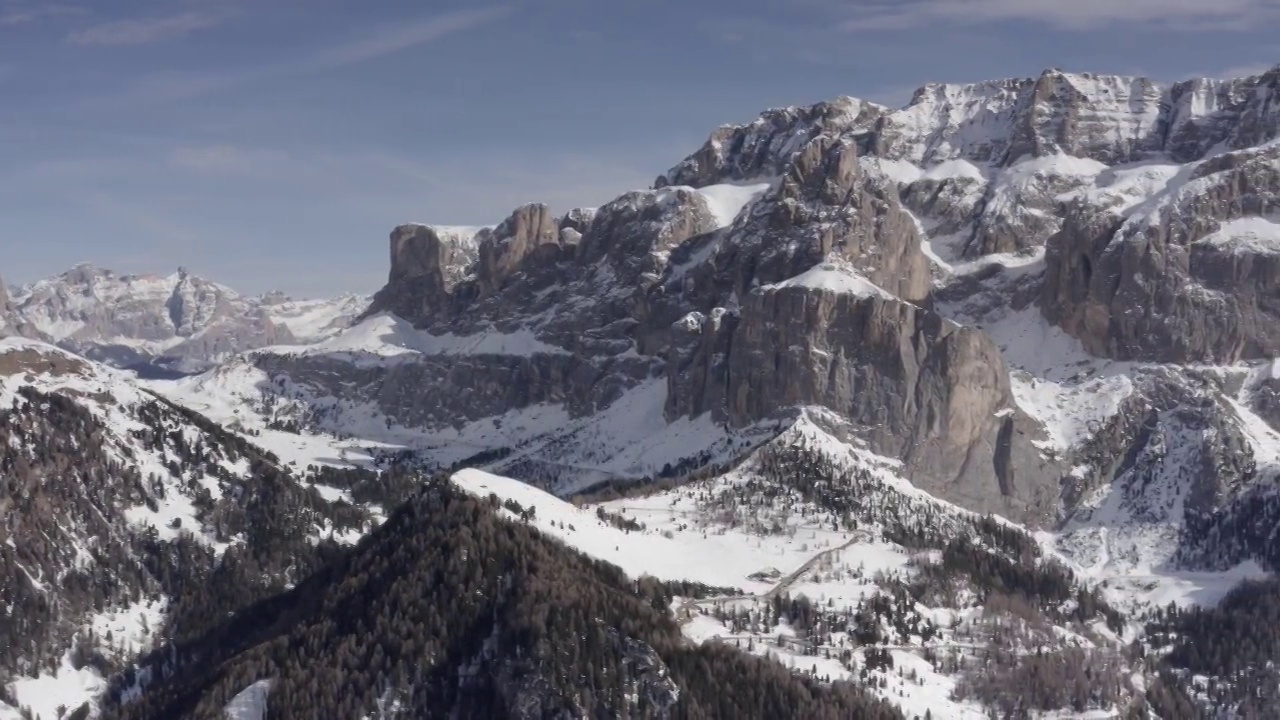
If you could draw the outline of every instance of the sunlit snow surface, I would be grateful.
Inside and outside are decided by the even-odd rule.
[[[1201,239],[1198,243],[1231,252],[1244,253],[1272,254],[1280,253],[1280,213],[1269,218],[1257,217],[1249,217],[1241,218],[1224,223],[1217,231]]]
[[[30,709],[37,720],[57,720],[59,707],[65,707],[68,714],[87,702],[93,709],[108,685],[106,679],[91,665],[78,670],[73,667],[69,650],[53,672],[45,671],[34,677],[18,676],[10,685],[17,707],[11,707],[0,701],[0,720],[18,720],[20,707]],[[125,607],[106,610],[91,617],[85,627],[93,631],[99,642],[99,650],[108,656],[123,659],[131,658],[150,647],[164,621],[165,601],[141,601]]]
[[[166,488],[154,511],[142,504],[126,509],[125,516],[136,529],[154,528],[160,538],[173,538],[184,532],[220,553],[239,538],[220,542],[198,521],[187,478],[219,498],[226,490],[214,476],[203,473],[176,480],[158,453],[148,451],[134,435],[145,428],[130,409],[154,400],[131,374],[88,361],[53,346],[37,341],[11,337],[0,339],[0,368],[7,368],[8,374],[0,373],[0,407],[11,406],[21,388],[30,387],[46,393],[59,393],[75,401],[102,423],[104,448],[124,467],[135,467],[143,477],[153,476]],[[17,708],[0,703],[0,720],[19,717],[18,708],[29,707],[36,716],[54,720],[61,705],[71,712],[87,701],[93,707],[107,683],[94,667],[73,668],[68,647],[58,667],[33,677],[15,677],[9,686]],[[127,661],[150,648],[164,623],[167,606],[164,598],[154,598],[123,606],[112,606],[83,619],[82,628],[93,633],[99,644],[97,649],[107,656]],[[248,460],[233,462],[222,459],[223,468],[235,476],[248,472]],[[178,429],[190,440],[199,438],[201,430],[182,424]],[[37,590],[49,590],[48,580],[32,578]],[[79,555],[91,557],[87,548],[76,547]],[[316,528],[317,536],[325,534],[324,528]],[[337,539],[353,541],[358,538],[344,536]]]
[[[703,198],[716,221],[719,227],[726,227],[732,224],[740,212],[747,206],[762,196],[772,185],[768,182],[761,183],[731,184],[719,184],[700,187],[695,190]]]
[[[778,283],[764,286],[765,291],[796,287],[821,290],[863,298],[876,297],[883,299],[896,300],[894,296],[868,280],[846,263],[832,260],[818,264],[800,274]]]
[[[271,680],[261,680],[252,684],[236,695],[223,709],[223,717],[227,720],[265,720],[267,712],[267,704],[271,686]]]
[[[564,492],[619,476],[638,477],[656,474],[663,466],[708,452],[723,460],[741,452],[754,433],[730,433],[707,415],[668,423],[664,415],[667,387],[664,378],[652,379],[638,385],[593,416],[573,419],[561,404],[538,404],[510,411],[501,416],[427,431],[392,424],[372,406],[342,398],[308,396],[316,405],[336,407],[340,412],[332,427],[320,427],[317,434],[299,435],[271,430],[255,408],[272,379],[244,358],[206,373],[177,381],[153,381],[147,386],[237,431],[254,431],[248,439],[278,455],[286,463],[302,468],[312,464],[336,466],[367,463],[369,448],[412,449],[445,466],[489,449],[514,448],[507,462],[530,459],[558,466],[567,478],[557,489]],[[346,338],[349,333],[371,336],[363,355],[352,355],[353,361],[397,354],[419,354],[430,336],[391,316],[374,317],[335,340],[340,343],[357,342]],[[307,387],[290,387],[301,393],[311,393]]]
[[[106,689],[106,681],[98,671],[91,666],[86,666],[77,671],[71,664],[70,654],[66,653],[55,672],[43,674],[35,678],[19,678],[10,685],[17,708],[8,707],[0,701],[0,720],[18,720],[21,716],[18,708],[28,708],[36,720],[60,720],[59,707],[66,714],[89,702],[92,707]]]
[[[673,606],[685,634],[692,642],[723,642],[778,661],[797,671],[828,679],[848,679],[854,674],[837,660],[801,652],[794,646],[776,646],[775,638],[795,634],[784,624],[754,637],[736,636],[707,613],[713,604],[748,609],[772,593],[784,592],[845,608],[878,591],[876,573],[905,573],[912,551],[881,541],[874,527],[842,532],[806,518],[799,505],[776,516],[784,524],[779,532],[764,534],[720,520],[701,505],[699,498],[745,481],[751,469],[745,468],[711,480],[657,494],[578,507],[518,481],[475,470],[459,471],[452,482],[473,495],[514,500],[533,514],[528,521],[544,533],[590,555],[617,564],[633,577],[648,575],[667,580],[688,580],[742,591],[743,595],[699,601],[677,600]],[[917,641],[913,646],[890,649],[897,666],[917,671],[922,683],[911,682],[893,671],[872,673],[887,686],[873,685],[875,691],[910,714],[931,709],[935,717],[984,718],[982,708],[950,699],[955,680],[936,673],[920,654],[926,645]],[[855,450],[824,432],[805,415],[785,436],[788,442],[802,437],[838,462],[856,465],[873,473],[891,491],[933,504],[955,515],[968,515],[929,496],[893,474],[894,462]],[[623,531],[598,518],[597,509],[643,524],[644,530]],[[942,640],[929,644],[936,649],[948,645]],[[949,610],[938,619],[950,620]]]

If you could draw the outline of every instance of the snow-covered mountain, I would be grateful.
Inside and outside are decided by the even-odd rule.
[[[12,291],[12,312],[44,337],[70,349],[122,367],[155,366],[186,372],[201,370],[235,353],[267,345],[313,342],[336,334],[367,307],[368,299],[349,294],[328,300],[294,300],[276,292],[251,298],[180,269],[171,275],[122,275],[88,265],[80,265],[67,272]]]
[[[809,107],[769,110],[751,123],[717,129],[704,146],[658,179],[653,189],[630,192],[599,208],[556,212],[528,204],[494,227],[465,230],[416,224],[392,232],[390,277],[359,326],[323,343],[250,353],[198,382],[207,396],[223,378],[226,392],[256,402],[264,390],[281,394],[275,409],[336,433],[373,432],[417,446],[463,436],[483,451],[524,448],[512,456],[524,464],[559,463],[537,476],[562,492],[607,477],[638,479],[704,455],[717,440],[784,423],[799,407],[822,406],[849,420],[868,449],[903,462],[909,480],[951,501],[1049,527],[1073,510],[1062,502],[1062,484],[1105,485],[1135,438],[1095,434],[1117,416],[1143,407],[1121,402],[1137,388],[1175,386],[1214,399],[1199,411],[1215,417],[1257,412],[1253,389],[1237,383],[1278,354],[1275,258],[1269,239],[1277,196],[1277,70],[1251,78],[1163,85],[1142,79],[1047,71],[1037,78],[922,88],[906,108],[896,110],[848,98]],[[606,462],[594,439],[607,434],[624,455],[634,426],[661,436],[682,423],[707,424],[706,447],[658,445],[635,463]],[[1226,498],[1224,492],[1198,495],[1211,506]],[[555,418],[524,423],[514,430],[513,417]],[[1123,433],[1137,431],[1126,413]],[[427,455],[447,466],[455,457]]]
[[[587,571],[555,580],[561,636],[511,609],[554,592],[522,573],[543,550],[505,546],[530,528],[646,583],[669,583],[662,612],[699,651],[766,655],[809,677],[850,680],[913,716],[958,717],[1269,717],[1278,705],[1280,639],[1239,638],[1241,607],[1265,618],[1280,602],[1280,231],[1280,67],[1252,78],[1174,83],[1048,70],[1037,77],[921,88],[904,109],[849,99],[768,111],[746,124],[725,126],[653,183],[596,208],[555,211],[536,202],[483,229],[411,223],[391,231],[389,280],[365,308],[245,298],[195,278],[120,278],[97,271],[15,292],[9,314],[68,346],[98,352],[125,336],[139,352],[225,358],[198,375],[129,384],[197,417],[298,475],[287,486],[334,501],[295,532],[315,540],[343,523],[350,541],[399,500],[413,498],[358,549],[343,552],[301,591],[238,606],[243,639],[187,617],[168,618],[182,639],[140,663],[159,689],[132,706],[112,694],[114,717],[163,717],[178,709],[253,706],[304,716],[340,691],[356,717],[489,693],[514,707],[566,708],[589,694],[607,716],[649,701],[668,709],[680,659],[659,637],[608,638],[566,619],[620,584]],[[424,681],[405,628],[437,627],[444,610],[481,617],[452,651],[430,645],[433,680]],[[595,660],[622,679],[607,701],[580,686],[582,667],[549,671],[586,636],[608,649]],[[45,383],[85,359],[42,351],[14,372],[25,383]],[[418,592],[446,574],[476,600],[461,608]],[[180,492],[196,497],[204,481],[179,464]],[[497,576],[481,549],[521,558]],[[62,388],[75,403],[102,397],[99,386]],[[23,423],[36,423],[35,399],[15,403]],[[416,494],[417,472],[450,476]],[[539,663],[514,670],[500,652]],[[352,647],[381,660],[348,664]],[[208,514],[181,519],[210,533]]]

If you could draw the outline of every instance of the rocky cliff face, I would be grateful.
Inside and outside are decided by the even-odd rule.
[[[644,407],[646,428],[709,421],[726,438],[768,427],[804,408],[821,408],[848,423],[856,443],[900,466],[913,483],[970,507],[1046,523],[1065,511],[1060,492],[1083,476],[1116,483],[1118,463],[1132,454],[1137,430],[1126,425],[1123,443],[1098,440],[1108,422],[1152,423],[1176,433],[1216,432],[1218,415],[1190,418],[1172,406],[1152,416],[1147,405],[1085,406],[1086,387],[1133,387],[1128,373],[1096,358],[1164,363],[1231,362],[1276,356],[1280,238],[1276,102],[1279,71],[1227,82],[1196,80],[1165,86],[1147,79],[1048,71],[1039,77],[921,88],[906,108],[892,109],[846,97],[809,107],[769,110],[749,124],[717,128],[704,146],[657,179],[654,189],[628,193],[598,209],[556,214],[543,205],[525,205],[491,229],[403,226],[392,233],[390,278],[365,317],[371,328],[390,312],[412,327],[379,337],[393,345],[354,362],[346,346],[320,347],[299,358],[262,354],[253,362],[266,373],[362,400],[396,424],[421,428],[460,427],[540,407],[559,407],[579,424],[542,448],[574,446],[597,415],[616,425],[625,408]],[[1205,461],[1205,487],[1235,486],[1222,464]],[[627,467],[639,475],[682,458],[656,454]],[[660,405],[643,400],[657,381],[666,389]],[[1026,345],[1028,332],[1041,333],[1047,349]],[[1067,510],[1087,493],[1067,493]],[[1219,387],[1214,408],[1233,394]],[[1210,508],[1225,495],[1206,491]],[[1175,387],[1193,382],[1175,370]]]
[[[726,125],[715,130],[701,149],[657,179],[655,186],[684,185],[698,187],[730,181],[743,181],[781,175],[788,169],[790,157],[818,135],[868,130],[890,111],[887,107],[848,97],[843,97],[834,101],[807,107],[793,107],[767,110],[754,122],[742,126]]]
[[[364,300],[350,295],[330,301],[294,301],[277,293],[254,298],[242,296],[229,288],[192,275],[184,269],[166,277],[122,275],[83,264],[63,274],[18,290],[12,312],[33,328],[67,348],[121,366],[157,364],[189,370],[199,370],[234,353],[269,345],[314,341],[337,332],[364,307]]]
[[[1273,363],[1264,366],[1256,383],[1251,399],[1250,405],[1255,412],[1273,428],[1280,431],[1280,369]]]
[[[1090,352],[1111,357],[1166,362],[1229,362],[1280,355],[1280,303],[1280,223],[1274,214],[1280,194],[1280,146],[1272,143],[1262,147],[1226,153],[1179,169],[1164,190],[1135,208],[1117,202],[1100,206],[1080,201],[1069,211],[1063,230],[1050,241],[1043,306],[1047,316],[1081,339]]]
[[[730,352],[718,352],[714,341],[694,354],[692,365],[673,372],[669,394],[669,414],[696,413],[705,408],[731,425],[744,426],[796,406],[821,406],[855,423],[867,445],[882,455],[903,459],[908,475],[924,488],[976,508],[1044,519],[1051,516],[1055,496],[1053,474],[1025,435],[1035,425],[1017,411],[1007,370],[996,346],[981,332],[959,326],[923,308],[902,301],[838,265],[823,264],[780,284],[764,286],[746,298],[726,342]],[[704,407],[685,405],[686,398],[703,398]],[[703,320],[713,337],[717,321]]]

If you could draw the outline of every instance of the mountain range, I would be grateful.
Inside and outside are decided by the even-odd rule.
[[[167,277],[120,276],[87,266],[1,295],[0,406],[5,409],[0,559],[8,608],[0,630],[22,641],[0,659],[0,705],[62,717],[44,698],[65,695],[64,712],[107,717],[983,717],[1270,718],[1278,711],[1280,516],[1280,67],[1250,78],[1175,82],[1047,70],[1037,77],[921,88],[900,110],[852,98],[766,111],[749,123],[723,126],[653,183],[594,209],[525,204],[491,227],[402,225],[391,231],[389,281],[374,297],[317,301],[245,296],[182,271]]]
[[[265,346],[315,342],[336,334],[367,306],[369,300],[352,294],[321,301],[297,301],[277,292],[254,297],[244,296],[227,287],[196,276],[181,268],[171,275],[122,275],[83,263],[64,273],[9,291],[9,313],[36,335],[91,358],[120,367],[164,369],[183,374],[203,370],[236,353]]]

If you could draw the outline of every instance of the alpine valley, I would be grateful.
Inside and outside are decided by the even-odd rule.
[[[1174,83],[1047,70],[1040,77],[921,87],[901,110],[851,98],[767,111],[747,124],[718,127],[705,144],[653,182],[595,209],[524,205],[488,228],[403,224],[390,233],[388,282],[375,296],[316,301],[246,296],[182,270],[171,276],[124,276],[85,265],[0,296],[0,718],[1079,718],[1277,718],[1280,709],[1280,289],[1280,66],[1255,77]]]

